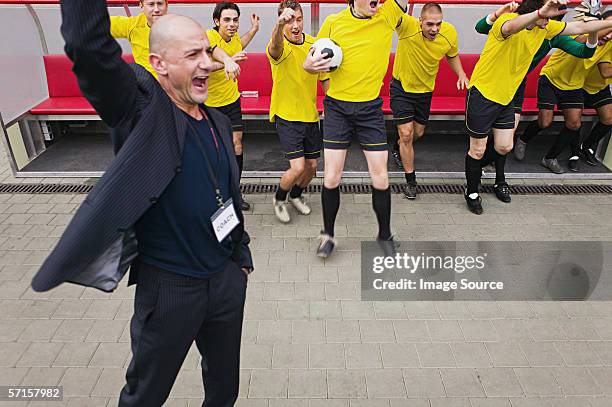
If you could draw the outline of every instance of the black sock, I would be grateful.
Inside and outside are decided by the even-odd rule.
[[[378,239],[388,240],[391,236],[390,226],[391,208],[391,198],[390,187],[384,190],[379,190],[375,188],[372,188],[372,205],[377,218],[379,228]]]
[[[415,171],[410,172],[412,173],[405,173],[405,178],[407,183],[416,183],[416,175]]]
[[[496,158],[497,157],[496,152],[492,143],[488,143],[484,154],[482,159],[480,161],[481,168],[482,168],[492,163]]]
[[[581,146],[580,137],[581,135],[579,130],[577,137],[574,137],[570,140],[571,158],[575,157],[575,159],[578,159],[580,151],[580,144]]]
[[[528,143],[542,130],[539,125],[537,120],[533,120],[535,121],[531,121],[520,138],[523,142]]]
[[[557,137],[555,143],[548,152],[544,158],[549,159],[557,158],[570,141],[575,137],[579,137],[581,131],[577,130],[572,130],[564,127]]]
[[[300,187],[299,185],[295,184],[292,188],[289,195],[292,198],[297,198],[301,196],[304,188]]]
[[[507,154],[502,155],[495,150],[494,149],[496,158],[494,159],[495,163],[496,175],[495,184],[498,185],[506,182],[505,177],[505,166]]]
[[[467,195],[474,193],[478,193],[478,188],[480,183],[482,172],[481,167],[480,160],[475,159],[468,154],[466,154],[465,163],[465,171],[467,183]]]
[[[239,176],[240,180],[242,178],[243,166],[243,155],[241,154],[235,156],[237,161],[239,172]]]
[[[583,147],[587,149],[591,149],[595,153],[599,143],[604,137],[608,135],[612,126],[608,125],[598,122],[593,128],[587,138],[583,143]]]
[[[288,193],[289,191],[282,189],[279,184],[275,195],[275,199],[278,201],[285,201]]]
[[[324,186],[322,188],[321,200],[322,198],[322,208],[324,224],[324,232],[329,235],[333,237],[334,235],[334,227],[336,216],[338,212],[340,204],[340,198],[339,187],[329,189]]]

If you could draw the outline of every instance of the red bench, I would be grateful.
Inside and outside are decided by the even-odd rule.
[[[44,61],[49,93],[49,97],[29,111],[33,115],[40,116],[44,115],[63,116],[96,115],[95,110],[81,94],[75,77],[71,70],[72,62],[64,55],[45,55]],[[257,91],[258,97],[242,97],[243,114],[248,118],[266,118],[269,113],[270,99],[272,84],[270,66],[265,53],[251,53],[247,61],[242,63],[242,75],[239,81],[239,91]],[[456,77],[445,60],[442,60],[437,79],[431,109],[432,119],[454,116],[463,116],[465,111],[465,90],[456,90]],[[537,115],[537,85],[538,73],[544,62],[528,76],[524,107],[524,115]],[[393,54],[381,92],[383,99],[383,110],[386,115],[390,115],[389,98],[389,85],[393,63]],[[461,58],[466,74],[470,75],[479,57],[479,54],[462,54]],[[318,105],[319,111],[322,111],[323,92],[319,87]],[[132,55],[125,55],[124,59],[129,62],[133,62]],[[595,111],[587,110],[585,115],[594,115]]]
[[[47,55],[43,56],[48,88],[49,98],[45,100],[30,110],[30,113],[34,115],[97,115],[97,113],[88,101],[85,99],[80,90],[75,76],[72,71],[72,62],[63,54],[57,55]],[[126,62],[130,63],[134,62],[132,55],[124,55],[123,57]]]

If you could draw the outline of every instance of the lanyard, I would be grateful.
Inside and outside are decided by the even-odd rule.
[[[215,190],[215,195],[218,207],[223,209],[224,204],[219,185],[218,180],[218,165],[217,168],[217,174],[213,169],[208,156],[196,129],[191,123],[188,117],[187,123],[191,129],[195,140],[203,156],[212,182]],[[219,144],[212,125],[211,126],[210,121],[204,111],[200,110],[209,127],[216,147],[218,161],[220,161],[219,148]]]

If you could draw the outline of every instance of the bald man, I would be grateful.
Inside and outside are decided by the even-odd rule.
[[[119,399],[119,406],[161,406],[166,401],[182,364],[194,340],[202,356],[203,383],[205,390],[204,406],[232,406],[238,397],[241,330],[248,273],[253,269],[241,209],[238,170],[233,151],[231,123],[225,116],[203,104],[207,97],[212,51],[204,29],[190,18],[174,15],[161,16],[152,28],[150,36],[150,64],[157,74],[158,81],[140,65],[129,66],[121,58],[121,49],[109,32],[109,19],[105,0],[62,0],[62,32],[81,90],[112,130],[116,158],[77,212],[58,243],[32,281],[34,291],[47,291],[66,281],[112,292],[131,265],[129,284],[137,283],[133,315],[130,327],[132,357]],[[226,66],[227,75],[238,73]]]

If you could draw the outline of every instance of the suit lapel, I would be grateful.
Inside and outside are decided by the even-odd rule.
[[[177,139],[178,153],[178,159],[181,160],[184,144],[186,134],[187,124],[187,120],[184,116],[184,112],[177,107],[174,103],[171,103],[174,112],[175,124]]]

